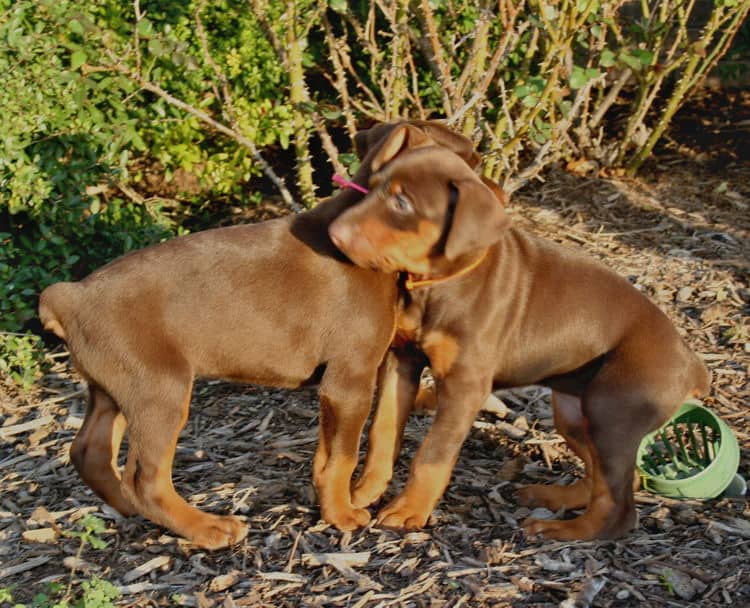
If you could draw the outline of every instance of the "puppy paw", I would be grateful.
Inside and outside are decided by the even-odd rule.
[[[534,507],[540,507],[538,506],[549,508],[546,498],[545,486],[541,484],[535,484],[533,485],[528,485],[521,488],[516,492],[518,503],[523,506]]]
[[[138,514],[139,512],[136,506],[120,494],[117,496],[104,498],[108,505],[115,509],[118,513],[124,517],[130,517]]]
[[[371,515],[366,509],[360,508],[352,508],[348,509],[342,509],[330,510],[326,509],[323,514],[322,519],[335,527],[341,531],[352,531],[367,526],[371,520]]]
[[[522,524],[523,530],[528,537],[544,537],[552,539],[558,538],[554,535],[559,529],[559,520],[544,520],[532,518],[527,518]]]
[[[535,484],[522,487],[517,492],[518,501],[522,505],[532,507],[543,507],[553,511],[561,509],[575,509],[587,507],[590,497],[590,486],[587,480],[581,479],[568,486]]]
[[[564,541],[577,540],[592,540],[596,538],[603,538],[606,536],[601,535],[599,530],[584,518],[580,517],[570,520],[545,520],[530,518],[524,521],[522,525],[525,532],[529,537],[541,536],[547,539]]]
[[[387,488],[389,480],[371,475],[365,475],[354,483],[352,487],[352,503],[355,507],[364,508],[378,501]]]
[[[426,511],[423,507],[411,504],[404,500],[397,498],[378,513],[377,523],[380,527],[403,530],[417,530],[423,528],[426,524],[430,515],[430,511]]]
[[[193,544],[209,550],[215,550],[227,547],[240,541],[247,535],[248,531],[247,527],[242,520],[235,516],[228,516],[206,515],[206,519],[202,521],[200,525],[197,525],[188,538]]]

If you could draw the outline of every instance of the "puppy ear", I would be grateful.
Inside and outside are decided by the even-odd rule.
[[[435,142],[422,130],[410,124],[401,124],[396,127],[388,136],[373,159],[371,165],[373,174],[377,172],[386,164],[392,160],[401,152],[408,149],[424,146],[435,145]]]
[[[478,179],[471,178],[458,181],[452,184],[457,193],[456,205],[445,246],[445,258],[453,260],[466,253],[491,246],[501,238],[503,231],[510,225],[510,219],[507,215],[501,202],[492,189]]]
[[[357,155],[361,160],[396,127],[396,123],[377,123],[369,128],[357,132],[354,137],[354,144]]]
[[[472,169],[476,169],[481,161],[481,157],[474,148],[473,142],[462,134],[455,131],[441,121],[433,120],[431,121],[415,121],[416,125],[421,129],[439,145],[450,150],[463,159]]]
[[[501,186],[492,180],[482,175],[480,178],[483,183],[490,189],[503,207],[507,207],[508,203],[508,195],[501,187]]]

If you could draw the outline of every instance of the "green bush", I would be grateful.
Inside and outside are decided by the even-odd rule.
[[[10,378],[23,390],[30,389],[42,373],[44,366],[44,353],[40,337],[30,332],[23,334],[18,333],[0,332],[0,372]]]
[[[120,98],[134,89],[126,78],[87,78],[69,67],[77,62],[78,47],[59,33],[60,22],[75,23],[76,4],[66,2],[0,2],[0,40],[6,52],[0,54],[0,70],[5,76],[0,92],[0,105],[7,120],[1,133],[2,149],[0,160],[0,331],[19,331],[36,313],[36,295],[54,281],[77,278],[127,250],[167,237],[175,231],[166,217],[144,205],[134,206],[107,191],[127,170],[128,156],[126,145],[132,140],[131,121]]]

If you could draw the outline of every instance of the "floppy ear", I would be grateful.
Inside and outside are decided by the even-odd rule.
[[[474,148],[473,142],[462,134],[455,131],[440,121],[434,120],[430,121],[415,121],[416,125],[422,130],[439,145],[450,150],[463,159],[472,169],[476,169],[480,163],[481,157]]]
[[[401,124],[396,127],[388,136],[373,159],[371,164],[372,172],[375,173],[380,170],[383,166],[395,158],[401,152],[408,149],[424,146],[435,145],[435,142],[422,130],[410,124]]]
[[[445,257],[451,261],[463,254],[490,246],[500,239],[504,230],[509,226],[510,220],[505,211],[501,202],[492,190],[480,180],[471,178],[458,181],[451,183],[457,192],[457,197],[455,209],[445,246]]]
[[[361,160],[369,153],[372,148],[382,140],[396,127],[396,123],[377,123],[369,128],[357,132],[354,137],[354,145],[358,156]]]
[[[508,203],[508,194],[501,188],[499,184],[488,178],[482,175],[480,178],[483,183],[490,189],[503,207],[506,207]]]

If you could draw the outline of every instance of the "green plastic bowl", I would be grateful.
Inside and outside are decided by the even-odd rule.
[[[644,437],[640,444],[637,456],[637,468],[642,480],[644,489],[666,497],[703,499],[717,497],[733,482],[739,465],[740,453],[737,440],[729,426],[711,411],[694,402],[686,402],[665,425]]]

